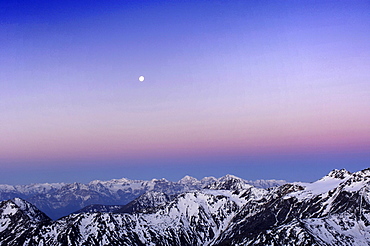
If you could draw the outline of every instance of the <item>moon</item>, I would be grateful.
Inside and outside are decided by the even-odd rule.
[[[143,82],[145,78],[143,77],[145,76],[139,76],[139,78],[138,78],[140,82]]]

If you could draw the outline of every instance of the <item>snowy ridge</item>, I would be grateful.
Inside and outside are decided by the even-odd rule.
[[[92,181],[87,184],[75,183],[68,184],[64,183],[20,185],[13,186],[9,185],[0,185],[0,200],[6,200],[18,197],[29,201],[40,209],[53,219],[57,219],[84,208],[84,207],[96,204],[103,205],[125,205],[147,192],[162,192],[168,195],[173,195],[185,192],[199,190],[210,184],[221,186],[221,183],[228,179],[234,178],[246,187],[248,182],[234,176],[227,175],[218,179],[211,177],[206,177],[200,180],[189,176],[186,176],[177,182],[172,182],[165,179],[153,179],[149,181],[141,180],[132,180],[124,178],[105,181],[96,180]],[[103,211],[108,207],[100,206]],[[271,183],[271,187],[276,185]],[[100,209],[96,207],[93,209]]]
[[[262,188],[267,189],[273,187],[277,187],[285,184],[288,183],[287,181],[283,180],[278,180],[272,179],[270,180],[257,180],[253,181],[251,180],[247,180],[246,183],[251,185],[257,188]]]
[[[77,211],[73,212],[73,214],[88,213],[98,213],[96,212],[105,213],[112,213],[124,207],[123,205],[110,205],[92,204],[94,205],[89,205]]]
[[[4,201],[0,203],[0,245],[170,245],[334,245],[358,246],[370,245],[370,168],[352,174],[343,170],[334,170],[318,181],[311,183],[295,182],[267,189],[257,188],[245,183],[246,181],[231,175],[226,176],[206,186],[208,188],[195,191],[189,191],[169,197],[163,192],[149,191],[136,199],[136,205],[144,207],[131,213],[121,212],[116,213],[88,212],[72,214],[52,222],[32,205],[20,199]],[[187,177],[182,181],[193,183],[198,181]],[[165,180],[155,180],[151,182],[165,183]]]
[[[166,204],[171,201],[174,197],[175,196],[170,196],[162,192],[160,192],[151,191],[145,193],[131,202],[112,212],[117,213],[130,213],[142,211],[144,212],[148,209],[152,209]]]
[[[237,177],[233,175],[229,175],[229,174],[223,177],[222,177],[215,182],[208,185],[204,187],[205,189],[224,190],[239,190],[248,189],[252,187],[252,185],[248,184],[247,181]]]
[[[98,241],[101,244],[140,245],[156,245],[164,243],[166,245],[211,245],[211,241],[223,231],[241,207],[253,198],[241,193],[237,194],[233,191],[229,191],[223,190],[219,192],[214,190],[208,191],[189,192],[180,195],[160,209],[153,212],[148,212],[131,214],[91,213],[73,214],[56,221],[43,226],[37,234],[32,236],[35,241],[55,245],[62,245],[66,242],[78,242],[78,245],[87,244],[92,244]]]
[[[233,223],[216,242],[220,245],[238,244],[245,245],[270,245],[272,241],[278,245],[370,245],[369,235],[370,229],[370,182],[370,170],[366,169],[349,175],[336,175],[338,170],[333,171],[323,178],[311,184],[302,183],[288,184],[273,189],[266,197],[266,202],[253,205],[247,204],[239,215],[234,219],[238,223]],[[355,189],[348,189],[355,186]],[[245,237],[240,235],[250,235]]]

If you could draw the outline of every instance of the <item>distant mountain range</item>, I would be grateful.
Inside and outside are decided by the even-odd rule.
[[[173,195],[191,191],[199,190],[208,185],[219,183],[226,179],[233,177],[238,179],[242,185],[253,185],[260,188],[265,188],[282,185],[287,182],[282,180],[264,180],[250,181],[241,179],[231,175],[227,175],[218,179],[211,177],[206,177],[200,180],[189,176],[186,176],[177,182],[172,182],[165,179],[153,179],[149,181],[139,180],[130,180],[125,178],[106,181],[95,180],[87,184],[75,183],[68,184],[66,183],[53,183],[22,185],[0,185],[0,201],[16,198],[21,198],[33,204],[51,218],[56,219],[70,214],[91,205],[125,205],[147,192],[153,191],[156,192],[161,192],[167,195]]]
[[[188,177],[174,183],[163,180],[141,181],[94,181],[87,185],[70,184],[71,191],[87,190],[90,184],[99,186],[104,192],[109,187],[119,193],[117,187],[124,187],[121,183],[129,183],[130,188],[132,192],[145,192],[123,206],[107,206],[97,205],[86,207],[77,212],[53,221],[35,206],[21,198],[15,198],[0,202],[0,245],[293,245],[351,245],[355,246],[370,245],[370,168],[353,173],[343,170],[334,170],[316,182],[310,183],[297,182],[263,188],[254,186],[242,179],[230,175],[204,183]],[[201,183],[201,188],[197,190],[189,187],[196,184]],[[54,191],[64,190],[65,184]],[[181,187],[189,190],[178,193]],[[158,191],[159,186],[163,191]]]

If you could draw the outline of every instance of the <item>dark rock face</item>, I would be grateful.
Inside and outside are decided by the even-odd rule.
[[[207,189],[183,193],[179,195],[170,196],[162,192],[149,191],[127,205],[119,208],[104,206],[90,206],[80,213],[72,214],[55,221],[51,220],[34,206],[21,199],[8,200],[0,203],[0,245],[293,245],[370,245],[370,169],[351,174],[342,170],[335,170],[315,183],[294,183],[268,189],[256,188],[235,177],[230,176],[206,186]],[[185,178],[183,182],[192,182],[191,178]],[[99,213],[94,211],[100,209]]]
[[[19,198],[16,198],[11,200],[0,202],[0,245],[25,245],[32,240],[29,236],[40,233],[40,228],[45,225],[49,224],[52,220],[40,211],[33,205]]]
[[[156,192],[153,191],[145,193],[129,203],[114,211],[112,212],[119,213],[130,213],[144,211],[147,209],[155,208],[159,206],[162,206],[166,204],[171,201],[174,197],[166,194],[162,192]]]
[[[331,171],[326,177],[330,177],[338,179],[344,179],[350,176],[351,174],[352,173],[344,169],[340,169],[340,170],[335,169]]]

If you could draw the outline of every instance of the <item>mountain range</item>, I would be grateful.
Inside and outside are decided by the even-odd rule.
[[[92,181],[87,184],[77,183],[51,183],[23,185],[0,185],[0,201],[16,198],[21,198],[31,203],[45,213],[54,220],[72,213],[91,205],[125,205],[147,192],[153,191],[156,192],[162,192],[168,195],[180,194],[185,192],[199,190],[208,185],[220,182],[231,177],[237,178],[242,185],[253,185],[260,188],[266,188],[280,185],[287,182],[283,180],[266,180],[248,181],[231,175],[227,175],[218,179],[211,177],[206,177],[200,180],[189,176],[188,175],[176,182],[169,181],[165,179],[153,179],[148,181],[142,180],[132,180],[124,178],[105,181],[96,180]]]
[[[70,214],[54,221],[29,202],[18,197],[0,202],[0,245],[358,245],[370,245],[370,168],[353,173],[343,169],[332,171],[327,175],[313,183],[295,182],[265,188],[257,187],[237,177],[230,175],[202,184],[200,189],[191,189],[178,193],[179,189],[171,193],[168,185],[161,186],[163,190],[148,189],[129,203],[115,207],[102,206]],[[173,187],[178,188],[181,183],[192,184],[197,183],[191,177],[181,180]],[[100,184],[105,182],[92,181]],[[63,186],[55,190],[63,189]],[[115,181],[104,181],[110,183]]]

